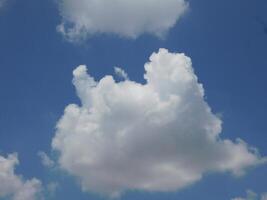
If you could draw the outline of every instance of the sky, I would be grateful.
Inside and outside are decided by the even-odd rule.
[[[7,200],[70,200],[105,199],[116,198],[128,200],[138,199],[147,200],[175,199],[184,200],[207,199],[225,200],[240,199],[265,200],[267,191],[267,138],[266,119],[267,97],[266,91],[267,81],[267,0],[187,0],[146,0],[142,1],[72,0],[0,0],[0,199]]]

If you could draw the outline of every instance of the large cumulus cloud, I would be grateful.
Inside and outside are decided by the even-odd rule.
[[[14,200],[37,200],[40,196],[42,185],[40,181],[34,178],[30,180],[25,180],[20,176],[15,174],[15,167],[18,163],[18,159],[16,154],[10,154],[7,158],[0,156],[0,199],[2,198],[6,199],[7,198]]]
[[[53,149],[59,152],[59,163],[60,167],[78,178],[84,191],[97,192],[115,196],[128,189],[134,189],[150,191],[173,191],[189,185],[201,179],[205,172],[231,172],[236,175],[242,175],[246,168],[263,163],[266,159],[261,157],[256,149],[250,147],[240,139],[233,141],[220,138],[222,122],[220,118],[214,114],[204,99],[204,90],[194,73],[190,59],[183,54],[170,53],[165,49],[160,49],[158,53],[153,53],[149,62],[145,64],[145,76],[146,84],[141,84],[127,79],[121,82],[115,82],[112,76],[106,76],[98,82],[88,74],[86,66],[79,66],[74,71],[73,83],[76,87],[77,93],[81,101],[81,105],[72,104],[67,106],[63,115],[57,125],[57,131],[52,143]]]
[[[86,38],[91,35],[98,33],[102,33],[117,34],[117,35],[129,38],[135,38],[144,33],[152,34],[160,37],[164,35],[170,28],[174,26],[177,20],[183,15],[189,5],[183,0],[126,0],[58,0],[60,13],[62,17],[62,23],[58,26],[58,30],[70,40],[78,40]]]

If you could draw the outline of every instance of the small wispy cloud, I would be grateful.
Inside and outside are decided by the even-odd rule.
[[[122,68],[118,67],[114,67],[115,74],[120,77],[126,80],[130,79],[129,78],[128,75]]]
[[[38,154],[38,155],[40,158],[43,165],[43,166],[51,168],[55,166],[55,162],[44,152],[43,151],[39,151]]]
[[[267,193],[266,193],[259,195],[254,192],[251,190],[247,190],[247,192],[246,197],[237,197],[230,200],[267,200]]]

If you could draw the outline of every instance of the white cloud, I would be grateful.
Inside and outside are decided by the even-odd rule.
[[[169,29],[173,27],[180,17],[184,14],[188,7],[188,3],[183,0],[133,0],[87,0],[58,0],[60,13],[62,17],[62,23],[58,26],[58,30],[70,40],[77,40],[84,39],[92,35],[100,33],[117,34],[117,35],[129,38],[136,38],[142,34],[146,33],[162,37]]]
[[[239,197],[231,199],[233,200],[267,200],[267,193],[265,194],[259,195],[250,190],[247,191],[247,195],[245,198]]]
[[[25,180],[20,176],[15,174],[14,169],[15,171],[15,167],[19,162],[16,154],[12,154],[7,156],[7,158],[0,156],[0,199],[2,198],[6,198],[8,197],[13,200],[36,200],[40,194],[41,190],[41,185],[42,185],[40,181],[34,178],[30,180]]]
[[[250,147],[239,138],[234,142],[230,140],[220,138],[222,120],[212,113],[211,109],[204,99],[204,90],[193,70],[190,59],[183,54],[170,53],[165,49],[160,49],[158,53],[153,53],[149,62],[145,64],[145,74],[146,84],[141,84],[128,80],[116,83],[112,76],[106,76],[97,83],[92,76],[88,75],[86,66],[78,66],[73,73],[74,77],[73,81],[82,106],[72,104],[66,107],[64,114],[57,125],[57,131],[52,143],[53,149],[59,152],[59,163],[60,167],[78,178],[84,191],[90,191],[115,196],[126,190],[133,189],[149,191],[174,191],[187,186],[201,179],[205,172],[231,172],[236,175],[244,174],[245,169],[265,162],[267,158],[261,158],[256,149]]]
[[[51,168],[54,167],[55,164],[53,160],[44,152],[40,151],[39,153],[38,151],[38,155],[41,159],[41,163],[42,161],[43,166]]]
[[[129,79],[128,76],[128,74],[122,69],[118,67],[114,67],[115,74],[120,77],[126,80]]]

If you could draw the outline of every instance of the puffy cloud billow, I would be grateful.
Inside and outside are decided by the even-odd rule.
[[[40,181],[34,178],[30,180],[24,180],[20,175],[16,175],[14,171],[15,171],[15,167],[19,162],[16,154],[10,154],[7,158],[0,156],[0,199],[2,198],[6,199],[6,198],[14,200],[35,200],[39,199],[41,191],[42,185]]]
[[[87,38],[95,34],[102,33],[115,34],[123,37],[132,38],[136,38],[142,34],[146,33],[162,37],[169,29],[173,27],[180,17],[184,14],[188,7],[188,3],[184,0],[127,0],[58,0],[59,4],[59,10],[62,17],[62,21],[58,28],[59,31],[68,39],[73,41]]]
[[[152,53],[149,62],[145,64],[145,85],[126,79],[120,82],[115,82],[112,76],[106,76],[97,82],[87,72],[86,66],[79,66],[73,72],[73,83],[76,87],[77,93],[81,101],[81,105],[72,104],[67,106],[63,115],[57,125],[56,134],[52,142],[52,146],[59,154],[59,166],[72,175],[76,176],[80,182],[83,190],[87,191],[116,196],[127,190],[159,191],[163,192],[176,190],[187,186],[201,179],[206,172],[230,172],[236,175],[242,175],[248,167],[256,166],[266,161],[266,158],[262,158],[256,149],[250,147],[240,139],[233,141],[221,138],[222,122],[220,118],[214,114],[204,98],[204,90],[193,70],[191,60],[183,54],[170,53],[165,49],[160,49],[158,53]]]

